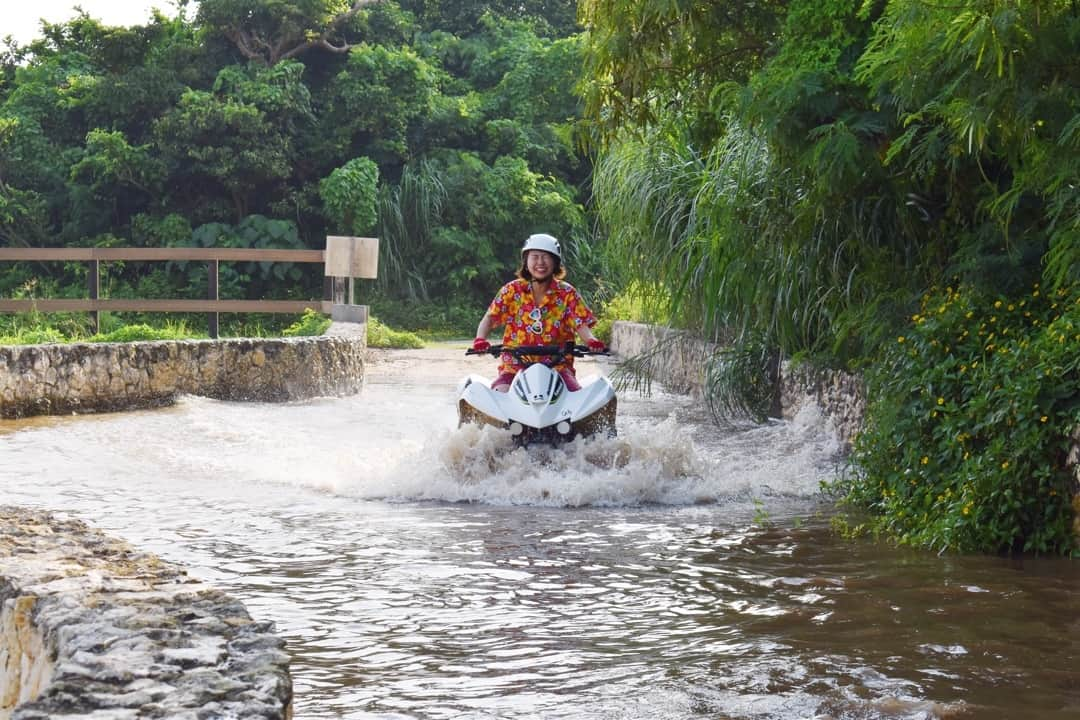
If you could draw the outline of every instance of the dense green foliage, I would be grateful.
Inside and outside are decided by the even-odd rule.
[[[282,331],[282,335],[288,337],[315,336],[322,335],[329,327],[331,323],[330,319],[324,315],[313,310],[308,310],[303,313],[300,319]]]
[[[361,297],[375,293],[392,301],[459,303],[479,310],[511,272],[523,238],[533,231],[551,231],[568,241],[586,237],[585,206],[590,162],[574,142],[580,102],[574,92],[582,56],[573,1],[554,0],[518,3],[441,3],[382,0],[202,0],[194,17],[154,15],[144,27],[108,27],[84,14],[69,23],[45,26],[42,37],[25,47],[9,46],[0,58],[0,245],[12,247],[96,246],[322,248],[327,235],[372,234],[381,237],[380,279],[361,283]],[[108,263],[103,270],[104,297],[206,297],[206,270],[201,263]],[[322,296],[322,274],[313,265],[223,263],[220,295],[225,298],[310,298]],[[0,276],[0,294],[13,295],[30,282],[36,297],[83,297],[86,271],[77,264],[8,264]]]
[[[836,484],[835,488],[850,505],[875,511],[869,525],[903,542],[933,548],[987,551],[1012,550],[1059,552],[1071,550],[1072,497],[1076,484],[1066,463],[1072,432],[1080,423],[1080,292],[1051,291],[1044,294],[1038,286],[1025,296],[986,296],[966,288],[951,289],[926,297],[906,333],[895,338],[869,377],[873,400],[869,426],[859,437],[853,454],[855,477]]]
[[[368,347],[375,348],[422,348],[425,343],[420,336],[412,332],[395,329],[384,324],[378,319],[373,316],[368,319],[367,338]]]
[[[1009,331],[1017,348],[980,362],[983,371],[956,376],[944,397],[980,444],[978,462],[999,467],[967,492],[958,477],[976,466],[955,467],[936,433],[920,423],[926,398],[900,389],[927,386],[942,371],[941,357],[927,351],[895,358],[898,335],[918,336],[904,328],[929,289],[954,284],[975,313],[987,297],[1018,308],[1036,282],[1048,293],[1074,297],[1080,274],[1080,69],[1080,14],[1071,0],[964,0],[946,5],[907,0],[673,3],[662,0],[583,0],[586,27],[586,112],[599,153],[594,190],[612,267],[623,266],[623,280],[649,283],[671,302],[673,323],[731,344],[709,369],[713,406],[721,414],[760,416],[781,357],[803,356],[832,367],[887,370],[875,374],[867,435],[846,497],[879,517],[872,525],[905,542],[937,548],[1067,550],[1077,544],[1064,520],[1061,482],[1060,445],[1080,390],[1066,375],[1038,374],[1028,354],[1051,344],[1045,325],[1018,325]],[[1014,400],[1039,406],[1047,422],[1025,422],[1021,438],[999,411]],[[938,343],[969,330],[965,315],[950,310],[934,320]],[[964,522],[935,499],[949,488],[960,513],[977,492]],[[1059,360],[1080,356],[1080,340],[1063,331]],[[915,486],[898,487],[896,472],[923,470]],[[986,402],[971,400],[987,389],[985,372],[1001,385]],[[971,363],[955,339],[950,344],[960,363]],[[1053,409],[1040,399],[1061,394]]]
[[[606,143],[597,173],[596,198],[616,253],[639,277],[661,281],[671,294],[678,322],[710,333],[766,339],[787,355],[808,351],[843,365],[873,355],[893,325],[906,317],[924,289],[954,276],[979,287],[1018,291],[1038,280],[1059,288],[1080,275],[1080,193],[1073,180],[1080,175],[1080,68],[1059,58],[1076,56],[1080,46],[1080,20],[1068,3],[969,0],[957,6],[931,6],[905,0],[854,5],[796,0],[783,7],[746,3],[747,18],[768,43],[733,38],[723,12],[683,15],[683,5],[643,0],[586,3],[593,24],[588,54],[591,66],[610,74],[594,78],[592,113]],[[690,46],[731,53],[741,61],[716,66],[695,55],[684,57],[674,47],[688,32],[696,39]],[[666,74],[647,72],[670,53]]]

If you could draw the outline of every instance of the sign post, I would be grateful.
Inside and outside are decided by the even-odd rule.
[[[367,306],[355,304],[355,278],[372,279],[377,278],[378,256],[378,238],[347,236],[328,236],[325,255],[325,276],[333,278],[331,318],[333,321],[367,323]],[[347,278],[347,293],[344,285]]]

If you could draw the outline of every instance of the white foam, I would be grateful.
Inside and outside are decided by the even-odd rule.
[[[508,434],[498,428],[472,425],[440,432],[414,452],[404,454],[365,475],[336,484],[333,491],[353,496],[401,501],[423,500],[511,505],[616,507],[649,504],[682,505],[744,500],[761,493],[777,493],[805,496],[816,494],[822,474],[821,445],[798,446],[794,466],[789,446],[807,441],[801,436],[779,444],[782,454],[762,453],[762,442],[777,447],[777,438],[792,434],[786,423],[760,429],[754,438],[733,436],[731,444],[703,452],[692,439],[695,429],[680,423],[673,414],[657,424],[629,423],[616,438],[580,438],[561,446],[534,445],[526,448],[514,447]],[[803,463],[797,453],[805,453]]]

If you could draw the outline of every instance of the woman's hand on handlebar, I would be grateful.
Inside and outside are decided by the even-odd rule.
[[[478,337],[474,339],[472,346],[473,351],[479,353],[483,353],[489,350],[491,346],[490,342],[486,338]]]

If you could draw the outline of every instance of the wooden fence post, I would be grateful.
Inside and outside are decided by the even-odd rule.
[[[88,272],[88,293],[90,301],[95,301],[99,299],[100,287],[100,261],[95,259],[90,261]],[[94,335],[101,331],[101,310],[92,310],[90,313],[90,322]]]
[[[219,300],[219,260],[211,260],[208,264],[208,299],[215,301]],[[215,312],[208,313],[208,326],[209,334],[212,339],[217,339],[219,336],[219,314]]]

